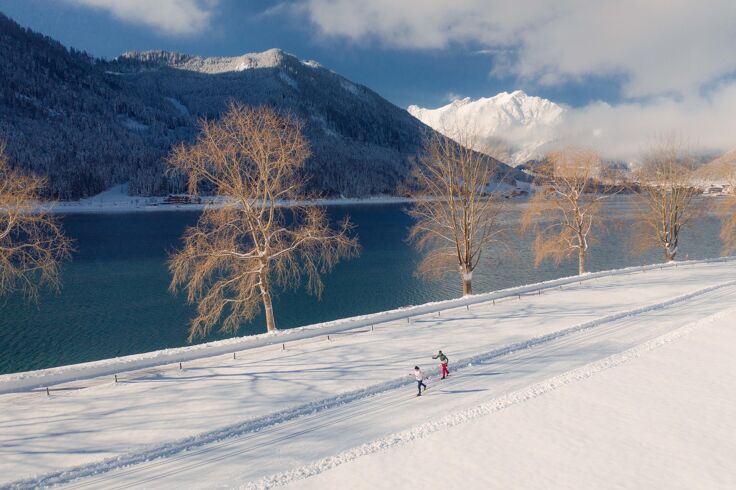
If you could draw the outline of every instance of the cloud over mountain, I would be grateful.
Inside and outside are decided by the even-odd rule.
[[[301,0],[295,10],[309,18],[323,36],[349,39],[357,43],[375,43],[406,49],[440,49],[455,45],[467,45],[468,49],[488,55],[491,76],[515,77],[518,83],[527,86],[558,86],[573,91],[577,82],[593,83],[597,80],[612,80],[619,84],[621,98],[617,103],[596,102],[569,110],[556,130],[556,141],[593,146],[615,157],[633,158],[652,137],[667,132],[678,132],[709,151],[735,147],[732,116],[736,111],[736,32],[733,25],[736,14],[736,2],[729,0],[704,0],[697,2],[686,0],[627,0],[592,2],[584,0],[528,0],[522,5],[502,0],[459,0],[452,2],[425,0],[376,0],[357,4],[348,0]]]
[[[430,127],[449,135],[470,131],[477,136],[478,149],[482,151],[489,144],[498,152],[500,141],[504,141],[507,161],[514,164],[522,163],[528,159],[537,158],[547,151],[567,145],[579,145],[591,147],[610,159],[636,160],[648,144],[658,136],[673,132],[686,138],[696,151],[708,153],[728,150],[736,146],[731,121],[736,111],[736,84],[723,84],[709,94],[678,101],[666,97],[654,98],[644,102],[636,101],[614,105],[598,102],[577,108],[562,106],[543,98],[530,96],[521,91],[510,93],[503,92],[495,96],[475,100],[468,98],[458,99],[434,110],[410,105],[408,111]]]
[[[131,23],[144,25],[158,29],[167,34],[180,35],[189,35],[199,33],[209,25],[213,11],[220,0],[78,0],[62,0],[69,4],[81,7],[87,7],[106,12],[121,20]]]
[[[562,0],[555,2],[528,0],[523,6],[502,0],[457,0],[453,2],[422,0],[354,2],[349,0],[303,0],[298,7],[324,35],[345,37],[357,41],[376,40],[390,46],[424,49],[443,48],[455,42],[486,47],[495,53],[504,53],[503,59],[496,60],[497,68],[524,79],[530,79],[543,84],[556,84],[591,76],[613,76],[622,78],[624,96],[639,97],[674,93],[685,94],[701,88],[705,84],[732,74],[736,69],[736,31],[732,28],[736,15],[736,3],[729,0],[704,0],[697,2],[686,0],[626,0],[595,2],[580,0]]]

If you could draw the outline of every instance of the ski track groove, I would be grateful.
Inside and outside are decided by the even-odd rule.
[[[176,462],[186,458],[239,443],[247,440],[288,430],[290,425],[308,422],[321,416],[323,412],[339,408],[361,399],[372,398],[414,383],[404,378],[386,382],[364,389],[346,393],[263,417],[152,448],[148,450],[126,454],[98,462],[9,483],[1,488],[23,488],[67,484],[74,488],[84,488],[103,480],[108,476],[132,474],[159,466]],[[608,329],[599,327],[624,319],[659,310],[722,289],[736,285],[736,281],[728,281],[671,298],[667,300],[626,311],[611,314],[564,329],[467,358],[453,363],[453,373],[487,361],[595,328],[595,332],[603,335]],[[375,413],[374,409],[386,410],[399,404],[414,401],[401,393],[392,393],[377,407],[368,407],[353,413],[357,416]],[[294,434],[289,434],[248,448],[251,450],[298,436],[334,424],[334,419]],[[469,381],[460,376],[442,384],[447,387],[460,387]],[[212,458],[212,461],[242,453],[246,450]],[[168,475],[168,473],[151,477],[150,482]],[[177,472],[191,467],[187,465],[175,468]],[[609,329],[618,329],[621,325],[609,325]],[[203,462],[197,462],[192,467],[198,466]],[[124,484],[121,488],[127,488],[130,484]],[[439,369],[431,369],[432,374]]]

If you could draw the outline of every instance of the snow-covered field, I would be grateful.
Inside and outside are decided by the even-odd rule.
[[[736,371],[734,309],[675,330],[644,344],[527,389],[494,400],[459,416],[451,413],[441,424],[430,424],[414,430],[416,438],[336,467],[333,471],[321,471],[315,477],[294,482],[293,488],[308,489],[343,488],[374,490],[377,481],[390,482],[393,488],[429,488],[441,481],[446,488],[598,488],[736,489],[736,422],[734,409]]]
[[[417,488],[438,484],[448,488],[519,487],[732,488],[736,473],[735,380],[736,261],[728,260],[598,275],[587,280],[520,290],[519,295],[490,295],[467,307],[448,302],[446,309],[415,310],[411,320],[397,316],[387,323],[361,323],[328,337],[316,329],[282,347],[281,342],[185,362],[121,374],[116,384],[111,375],[54,385],[51,389],[0,394],[0,484],[24,488],[56,484],[81,488],[157,488],[266,487],[288,483],[296,488]],[[417,363],[436,376],[436,362],[429,358],[440,348],[451,358],[451,378],[431,381],[426,397],[417,398],[408,371]]]

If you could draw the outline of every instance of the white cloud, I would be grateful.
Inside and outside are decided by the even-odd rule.
[[[472,102],[459,108],[445,106],[436,111],[410,107],[410,111],[427,124],[443,132],[464,126],[471,131],[477,131],[481,141],[499,139],[508,143],[511,151],[510,162],[521,163],[529,158],[537,158],[547,152],[568,145],[580,145],[593,148],[607,158],[636,161],[651,143],[660,137],[674,134],[683,137],[696,152],[708,154],[736,149],[736,135],[733,130],[736,111],[736,81],[720,83],[705,95],[693,95],[683,98],[662,97],[626,102],[614,105],[603,102],[595,102],[582,107],[573,108],[551,104],[544,99],[533,97],[512,98],[506,93],[493,98]]]
[[[522,78],[548,84],[557,84],[590,76],[620,76],[625,80],[623,84],[624,95],[628,97],[693,93],[706,84],[736,71],[736,31],[733,27],[736,17],[736,3],[732,0],[626,0],[591,1],[587,0],[527,0],[523,3],[504,0],[401,0],[372,0],[368,2],[356,2],[352,0],[301,0],[297,10],[306,14],[324,35],[345,37],[358,41],[374,39],[389,45],[407,48],[442,48],[451,43],[471,43],[514,54],[504,61],[504,69]]]
[[[107,12],[116,17],[127,22],[141,24],[161,30],[166,34],[175,35],[189,35],[199,33],[209,26],[210,20],[214,9],[220,0],[63,0],[68,3],[81,7],[87,7]]]
[[[726,151],[736,147],[736,136],[733,130],[736,111],[736,82],[722,84],[706,95],[694,95],[681,99],[663,97],[642,102],[629,102],[615,105],[599,102],[580,108],[568,109],[556,133],[558,144],[579,144],[591,146],[610,158],[636,159],[653,139],[664,134],[675,133],[685,137],[697,151]]]
[[[448,102],[453,102],[464,98],[464,96],[454,92],[449,92],[445,95],[444,99]]]

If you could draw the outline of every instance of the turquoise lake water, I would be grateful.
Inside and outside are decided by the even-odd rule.
[[[63,267],[63,289],[59,295],[44,294],[39,305],[27,304],[17,297],[9,297],[0,306],[0,373],[23,371],[187,345],[187,324],[193,310],[181,296],[173,296],[167,290],[170,277],[166,265],[167,253],[178,247],[183,230],[196,222],[199,213],[177,211],[127,214],[84,214],[62,216],[65,231],[76,241],[73,261]],[[280,329],[461,296],[461,286],[455,274],[437,282],[415,277],[414,271],[421,256],[405,241],[410,219],[402,210],[404,205],[372,205],[330,206],[329,213],[336,220],[348,213],[354,222],[363,248],[359,258],[340,263],[331,274],[324,277],[325,289],[321,302],[301,291],[280,293],[275,302],[275,316]],[[576,262],[563,263],[558,268],[552,262],[533,268],[530,237],[513,233],[515,255],[494,261],[474,273],[474,292],[484,292],[578,273]],[[587,269],[594,271],[661,261],[661,253],[655,249],[643,257],[627,254],[628,227],[610,227],[591,250]],[[721,246],[718,236],[719,222],[709,216],[684,234],[679,258],[704,258],[719,256]],[[257,334],[266,330],[260,317],[241,327],[239,335]],[[510,221],[518,212],[518,205],[510,210]],[[201,342],[223,337],[215,334]]]

